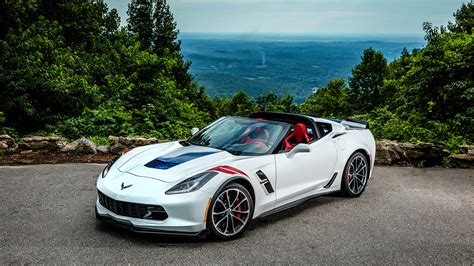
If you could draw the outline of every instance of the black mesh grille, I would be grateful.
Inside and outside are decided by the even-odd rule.
[[[115,200],[98,191],[99,202],[102,206],[116,214],[123,216],[145,219],[164,220],[168,217],[165,210],[161,206],[155,205],[151,205],[132,203],[120,201]]]

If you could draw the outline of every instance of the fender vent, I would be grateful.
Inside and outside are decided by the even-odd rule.
[[[339,173],[335,172],[328,183],[328,184],[325,185],[324,188],[328,188],[332,186],[330,185],[332,185],[334,181],[337,176],[337,174]]]
[[[274,191],[274,190],[266,175],[260,170],[256,172],[256,173],[260,180],[260,183],[265,189],[268,193],[273,193]]]

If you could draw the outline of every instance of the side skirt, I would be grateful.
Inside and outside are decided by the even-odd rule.
[[[297,206],[311,199],[330,194],[337,192],[338,191],[332,190],[334,191],[330,191],[319,193],[315,195],[311,195],[295,201],[286,204],[263,213],[253,219],[261,218],[280,212]]]

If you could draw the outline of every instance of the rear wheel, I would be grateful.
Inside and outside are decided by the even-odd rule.
[[[236,183],[231,183],[218,192],[212,201],[210,211],[209,210],[207,221],[212,235],[222,240],[229,240],[234,239],[243,234],[248,227],[252,218],[254,210],[254,204],[251,196],[247,189],[241,185]]]
[[[341,189],[343,194],[349,197],[357,197],[361,195],[365,189],[368,180],[369,172],[369,164],[367,159],[365,155],[359,152],[356,152],[350,157],[347,163],[343,174],[342,179]]]

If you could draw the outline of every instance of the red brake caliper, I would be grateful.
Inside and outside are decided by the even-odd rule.
[[[240,202],[238,198],[236,200],[236,204],[238,205],[237,209],[238,211],[242,211],[242,207],[243,206],[239,205],[239,201]],[[237,218],[241,218],[241,214],[240,212],[236,214],[236,216]]]
[[[351,165],[350,167],[348,177],[348,181],[350,182],[353,176],[353,169]]]

